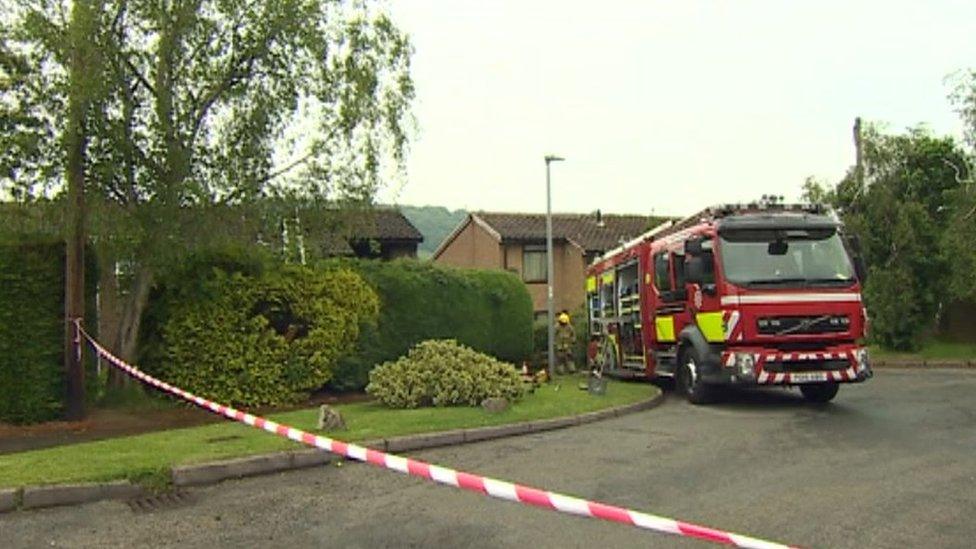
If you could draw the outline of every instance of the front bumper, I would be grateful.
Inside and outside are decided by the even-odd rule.
[[[760,348],[737,348],[714,353],[707,368],[702,373],[702,380],[707,383],[729,385],[789,385],[832,382],[843,383],[856,383],[865,381],[873,376],[865,348],[860,346],[850,345],[815,351],[791,352]]]

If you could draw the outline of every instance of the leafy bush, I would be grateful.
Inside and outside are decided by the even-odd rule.
[[[367,392],[388,406],[396,408],[414,408],[428,406],[478,406],[485,398],[502,397],[512,401],[521,398],[523,391],[521,379],[513,366],[459,344],[453,340],[430,340],[417,344],[405,357],[380,365],[371,372]]]
[[[31,423],[61,418],[66,389],[63,368],[64,322],[64,284],[65,248],[62,242],[47,242],[0,244],[0,421],[16,423]],[[96,276],[93,256],[89,251],[86,255],[86,291],[87,303],[86,326],[96,327],[94,303]],[[95,378],[90,369],[86,377],[90,390]],[[91,366],[94,362],[86,359],[86,365]]]
[[[152,318],[159,335],[150,341],[143,359],[146,369],[171,383],[212,399],[244,405],[278,404],[299,401],[331,379],[334,366],[340,356],[354,346],[362,325],[374,322],[378,311],[378,298],[358,275],[346,269],[314,270],[293,265],[272,269],[266,267],[250,269],[253,275],[216,268],[196,279],[188,279],[183,287],[174,281],[157,297]],[[202,271],[195,262],[194,271]],[[221,265],[237,265],[232,261]]]
[[[513,363],[520,363],[532,352],[532,303],[524,284],[513,274],[501,271],[464,270],[407,260],[384,262],[361,260],[341,260],[338,264],[358,271],[380,297],[381,307],[377,326],[363,328],[356,353],[340,360],[331,387],[341,390],[359,390],[366,386],[370,370],[378,364],[401,357],[414,345],[428,339],[453,339],[474,349]],[[337,261],[323,263],[327,267],[335,267]]]

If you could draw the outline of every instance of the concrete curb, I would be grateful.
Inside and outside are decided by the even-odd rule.
[[[201,464],[176,467],[171,469],[171,478],[173,485],[178,487],[210,485],[226,480],[318,466],[332,462],[337,456],[314,448],[310,449],[282,452],[235,458]],[[365,441],[366,446],[377,448],[385,446],[385,440]]]
[[[574,426],[628,414],[656,407],[663,401],[664,396],[662,392],[647,400],[579,415],[494,426],[401,436],[392,438],[358,442],[359,445],[391,453],[403,453],[431,448],[449,446],[533,433]],[[212,485],[227,480],[317,466],[329,463],[339,458],[327,452],[315,449],[274,453],[173,468],[171,474],[173,484],[180,487]]]
[[[403,436],[385,440],[386,451],[392,453],[399,453],[428,448],[461,444],[465,442],[467,430],[453,430],[449,431]]]
[[[22,490],[19,488],[13,488],[11,489],[4,489],[0,490],[0,513],[8,512],[17,508],[22,497]]]
[[[932,360],[911,361],[905,360],[889,360],[881,359],[871,361],[871,368],[878,368],[907,369],[935,369],[939,368],[954,369],[976,369],[976,360],[956,360],[952,361]]]
[[[28,486],[23,489],[21,505],[22,509],[33,509],[93,502],[105,500],[130,499],[144,495],[145,491],[142,487],[126,481],[115,481],[106,483],[94,483],[42,486]]]
[[[358,445],[393,453],[408,452],[430,448],[455,445],[546,431],[580,425],[653,408],[664,400],[663,391],[651,398],[635,403],[577,415],[496,426],[411,435],[392,438],[359,442]],[[227,480],[318,466],[332,462],[339,458],[318,448],[274,453],[171,468],[171,480],[174,485],[180,487],[212,485]],[[86,503],[110,499],[131,499],[145,495],[145,489],[126,480],[106,483],[38,486],[0,490],[0,513],[12,511],[18,508],[29,509]]]

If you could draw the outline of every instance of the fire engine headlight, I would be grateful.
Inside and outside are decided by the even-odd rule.
[[[750,377],[754,375],[755,360],[753,355],[750,353],[736,353],[736,366],[741,376]]]

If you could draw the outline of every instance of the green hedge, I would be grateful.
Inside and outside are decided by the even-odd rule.
[[[15,423],[31,423],[61,418],[66,388],[63,372],[64,312],[64,284],[65,248],[63,242],[42,241],[32,243],[0,243],[0,421]],[[87,327],[96,327],[94,301],[97,282],[93,256],[90,252],[86,254],[86,294],[88,301]],[[89,385],[93,382],[92,361],[87,359]]]
[[[251,261],[231,254],[194,258],[178,273],[171,273],[154,296],[147,318],[144,342],[143,364],[148,371],[175,385],[211,399],[247,406],[298,402],[331,379],[335,363],[341,355],[354,347],[361,327],[375,321],[378,305],[376,296],[357,274],[347,269],[314,270],[298,266],[272,267],[258,260]]]
[[[529,356],[532,350],[532,301],[524,285],[515,275],[502,271],[460,270],[407,259],[390,262],[359,260],[334,260],[323,263],[322,267],[341,265],[351,268],[362,275],[379,296],[381,304],[378,324],[362,330],[357,353],[340,360],[331,387],[341,390],[361,390],[367,385],[370,369],[381,363],[397,359],[419,342],[430,339],[450,339],[505,361],[518,364]]]

